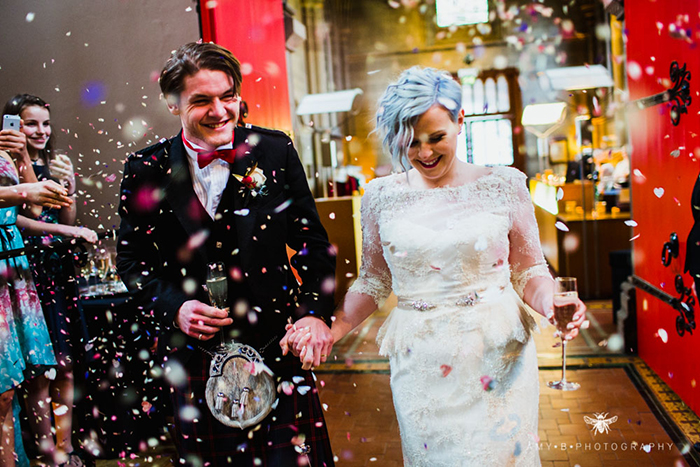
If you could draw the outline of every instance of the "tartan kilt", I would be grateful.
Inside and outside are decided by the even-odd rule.
[[[210,356],[200,351],[194,353],[186,363],[187,381],[180,387],[173,386],[171,393],[173,404],[175,427],[175,442],[180,458],[176,465],[199,466],[252,466],[297,467],[307,465],[314,467],[333,467],[334,463],[327,429],[317,391],[311,371],[302,370],[299,360],[294,356],[281,357],[281,361],[268,365],[275,374],[275,382],[292,381],[292,377],[304,377],[303,381],[297,382],[291,395],[287,395],[278,389],[279,404],[259,425],[243,430],[226,426],[214,418],[209,409],[205,397],[206,382],[209,376]],[[305,443],[310,449],[307,462],[306,456],[296,451],[292,439],[301,435],[305,437]],[[197,415],[193,421],[190,417],[182,418],[183,409],[190,411],[193,406]],[[303,395],[296,389],[300,386],[310,386],[311,390]]]

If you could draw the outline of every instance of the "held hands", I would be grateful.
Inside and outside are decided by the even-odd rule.
[[[333,338],[330,330],[326,324],[320,319],[312,316],[307,316],[292,324],[286,325],[287,334],[280,340],[280,345],[282,349],[282,354],[285,355],[290,351],[301,360],[303,369],[306,370],[316,367],[327,360],[333,345]]]
[[[566,340],[571,340],[579,334],[579,329],[587,329],[590,323],[586,318],[586,313],[587,307],[578,297],[576,300],[576,311],[573,316],[572,321],[566,326],[569,331],[561,337]],[[556,321],[554,316],[553,303],[547,315],[547,318],[552,325],[556,326]],[[561,335],[560,331],[556,332]]]
[[[190,300],[182,304],[178,311],[175,320],[175,324],[187,335],[196,339],[204,341],[210,340],[223,327],[232,324],[233,320],[228,317],[228,310],[223,309],[219,309],[195,300]]]

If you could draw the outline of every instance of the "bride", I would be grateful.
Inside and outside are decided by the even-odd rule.
[[[336,313],[331,330],[335,343],[364,320],[394,291],[399,300],[379,332],[380,353],[390,358],[392,392],[400,430],[405,464],[410,466],[505,465],[539,465],[537,429],[539,392],[536,350],[530,335],[534,322],[525,304],[547,318],[553,313],[553,282],[541,250],[535,217],[523,173],[508,167],[479,167],[456,159],[457,138],[462,127],[461,88],[448,73],[416,66],[403,72],[398,81],[388,87],[378,104],[377,125],[385,147],[404,172],[373,180],[367,186],[362,202],[363,250],[361,272]],[[286,337],[289,346],[304,359],[311,336],[303,330],[290,328]],[[574,338],[585,319],[585,306],[580,300],[567,338]]]

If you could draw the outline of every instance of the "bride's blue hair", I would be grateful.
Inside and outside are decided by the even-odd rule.
[[[384,147],[391,156],[396,169],[399,165],[406,172],[410,166],[407,156],[408,148],[414,136],[413,127],[420,116],[437,103],[448,111],[453,121],[457,122],[461,108],[461,87],[449,72],[430,68],[423,68],[415,66],[403,71],[395,83],[390,84],[379,100],[376,117],[377,131],[380,133]]]

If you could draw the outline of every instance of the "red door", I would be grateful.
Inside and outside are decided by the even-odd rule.
[[[692,227],[691,194],[700,170],[700,96],[697,91],[700,87],[700,32],[698,28],[700,0],[676,0],[672,1],[638,0],[627,4],[625,9],[627,36],[627,65],[630,100],[640,99],[664,91],[672,86],[669,70],[674,60],[691,71],[690,94],[693,100],[686,114],[680,114],[680,125],[672,125],[670,102],[628,113],[628,124],[631,137],[632,201],[633,218],[637,223],[632,242],[634,275],[672,296],[679,296],[674,286],[674,278],[680,273],[687,287],[693,286],[691,275],[683,273],[688,233]],[[700,413],[700,329],[680,337],[676,330],[676,322],[679,312],[656,297],[637,288],[638,347],[640,356],[696,413]],[[662,264],[662,248],[674,231],[679,239],[679,255],[666,266]]]

